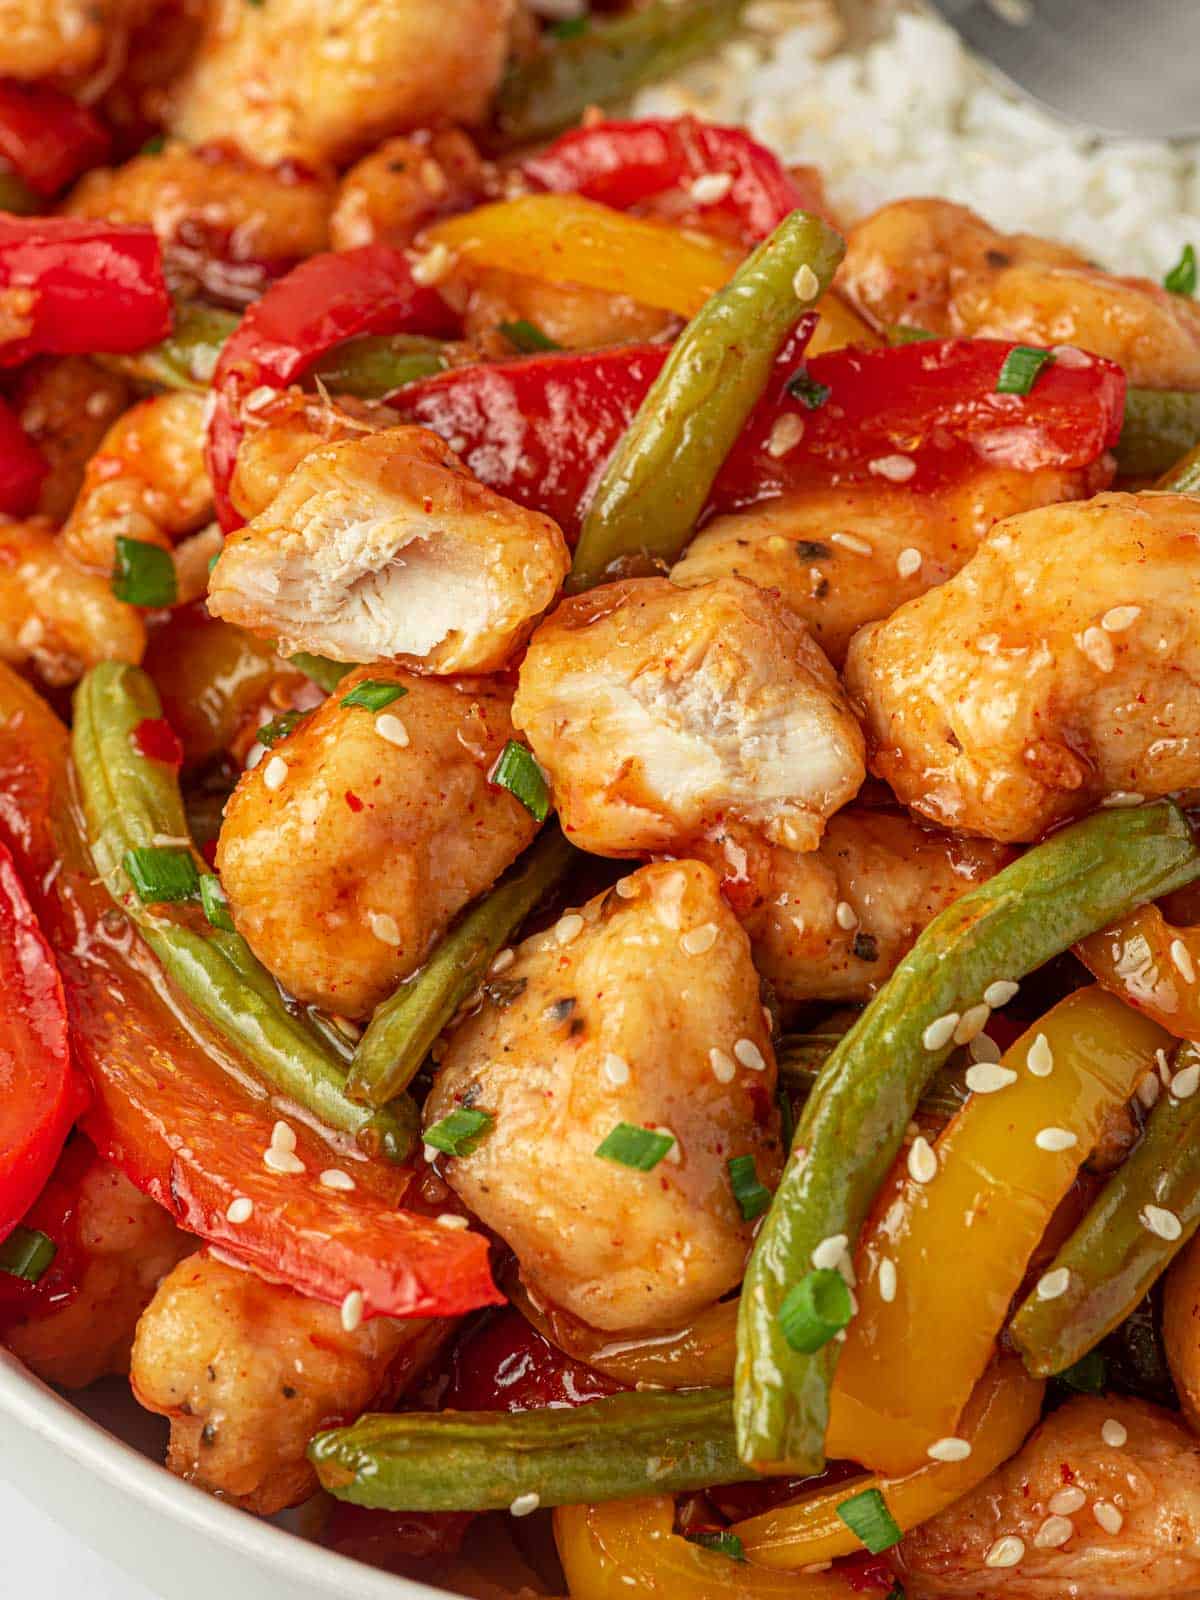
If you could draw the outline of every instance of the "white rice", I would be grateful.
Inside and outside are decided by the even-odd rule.
[[[1111,269],[1162,277],[1189,239],[1200,247],[1200,143],[1171,146],[1157,141],[1100,143],[1012,93],[987,74],[942,21],[887,0],[878,0],[869,13],[875,42],[848,49],[840,7],[832,0],[754,0],[747,13],[754,31],[669,83],[643,92],[634,104],[637,114],[675,114],[689,109],[713,121],[743,124],[786,159],[820,167],[832,201],[849,221],[901,195],[938,195],[966,203],[1002,229],[1031,232],[1066,241]]]

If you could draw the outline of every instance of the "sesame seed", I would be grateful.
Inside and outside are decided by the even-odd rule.
[[[1036,1292],[1039,1300],[1050,1301],[1059,1298],[1067,1291],[1070,1281],[1070,1273],[1068,1268],[1060,1267],[1047,1272],[1037,1281]]]
[[[445,243],[439,241],[433,245],[431,249],[416,258],[411,265],[411,274],[414,281],[422,286],[429,286],[436,283],[447,274],[452,264],[452,255]]]
[[[1054,1062],[1053,1055],[1049,1042],[1044,1033],[1038,1032],[1027,1053],[1026,1066],[1031,1074],[1040,1078],[1048,1077],[1052,1073]]]
[[[295,1131],[286,1121],[278,1120],[273,1125],[270,1143],[273,1149],[290,1152],[295,1152],[297,1140]]]
[[[386,741],[395,746],[405,749],[411,741],[405,725],[399,716],[386,711],[376,715],[374,725],[375,732]]]
[[[835,913],[835,919],[839,927],[846,931],[852,930],[858,926],[859,918],[852,905],[845,901],[840,901],[837,905]]]
[[[1155,1073],[1149,1072],[1138,1085],[1136,1092],[1138,1100],[1144,1108],[1151,1109],[1157,1102],[1161,1093],[1161,1085],[1159,1079]]]
[[[714,944],[718,935],[717,925],[711,922],[685,932],[680,939],[680,946],[684,953],[690,955],[699,955],[707,952]]]
[[[1101,1429],[1101,1436],[1104,1443],[1113,1448],[1121,1448],[1127,1443],[1128,1435],[1127,1428],[1117,1419],[1109,1417],[1105,1420]]]
[[[361,1324],[364,1310],[364,1298],[362,1292],[356,1289],[349,1292],[342,1301],[340,1310],[343,1329],[348,1333],[354,1333]]]
[[[894,1301],[897,1289],[897,1270],[894,1262],[889,1258],[881,1258],[879,1265],[877,1283],[880,1297],[886,1304]]]
[[[1192,1098],[1200,1084],[1200,1064],[1192,1064],[1176,1073],[1172,1078],[1170,1085],[1170,1095],[1177,1100]],[[1145,1081],[1152,1082],[1158,1081],[1152,1076]]]
[[[986,1033],[981,1033],[971,1040],[968,1046],[968,1052],[972,1060],[979,1063],[998,1063],[1001,1059],[1001,1052],[999,1046],[993,1038]]]
[[[954,1043],[961,1045],[970,1043],[985,1027],[991,1015],[990,1008],[983,1002],[967,1009],[962,1015],[953,1035]]]
[[[797,414],[788,412],[778,417],[773,425],[766,444],[767,454],[774,459],[779,459],[786,455],[798,445],[804,435],[804,421]]]
[[[367,924],[373,936],[381,942],[398,948],[403,941],[397,920],[389,914],[380,912],[368,912],[366,918]]]
[[[639,891],[639,886],[634,880],[634,874],[630,875],[619,880],[615,885],[615,891],[619,898],[628,899],[635,898]]]
[[[1025,1556],[1025,1546],[1023,1541],[1015,1535],[1006,1535],[995,1541],[984,1555],[984,1565],[990,1568],[1006,1568],[1016,1566]]]
[[[1051,353],[1054,357],[1057,364],[1065,368],[1089,368],[1092,364],[1092,357],[1086,352],[1073,345],[1065,344],[1051,346]]]
[[[840,531],[835,531],[829,535],[830,542],[837,544],[850,551],[865,556],[871,556],[873,552],[873,547],[870,543],[851,534]]]
[[[1086,1495],[1081,1489],[1072,1485],[1059,1490],[1048,1500],[1048,1508],[1051,1513],[1063,1516],[1068,1515],[1082,1508],[1086,1502]]]
[[[971,1443],[962,1437],[948,1436],[937,1440],[927,1448],[927,1455],[933,1460],[945,1462],[955,1462],[967,1459],[972,1453]]]
[[[573,912],[562,917],[555,926],[554,933],[556,941],[559,945],[563,946],[573,941],[584,928],[584,919],[580,914]]]
[[[709,1049],[709,1060],[714,1077],[720,1082],[725,1083],[731,1082],[735,1075],[736,1069],[734,1061],[725,1053],[716,1047]]]
[[[469,1221],[466,1217],[453,1213],[439,1213],[435,1219],[436,1225],[449,1231],[463,1231],[469,1228]]]
[[[1106,632],[1113,633],[1124,631],[1130,627],[1141,613],[1141,607],[1134,605],[1123,605],[1109,609],[1101,619],[1101,626]]]
[[[619,1054],[609,1052],[604,1055],[601,1067],[602,1074],[608,1083],[614,1086],[621,1086],[628,1082],[630,1077],[630,1070],[626,1061]]]
[[[427,1144],[423,1144],[422,1149],[423,1158],[427,1164],[432,1165],[441,1153],[437,1147]]]
[[[925,1184],[931,1182],[936,1175],[938,1168],[937,1156],[925,1137],[919,1134],[912,1144],[908,1152],[907,1165],[910,1176],[918,1183]]]
[[[249,1197],[239,1196],[232,1201],[226,1211],[226,1219],[233,1224],[241,1224],[249,1221],[253,1214],[254,1204]]]
[[[915,462],[908,456],[894,454],[874,459],[868,462],[868,469],[871,473],[897,483],[906,482],[914,476],[917,470]]]
[[[1078,1142],[1078,1136],[1072,1131],[1057,1126],[1047,1126],[1037,1132],[1034,1142],[1039,1149],[1052,1153],[1060,1153],[1074,1148]]]
[[[298,1175],[306,1170],[303,1161],[290,1151],[270,1147],[263,1153],[263,1164],[269,1171],[281,1175]]]
[[[278,397],[278,390],[269,385],[260,385],[251,390],[245,397],[242,403],[242,409],[253,413],[268,405]]]
[[[1114,791],[1101,800],[1101,807],[1108,808],[1133,807],[1142,804],[1145,796],[1140,792],[1126,791]]]
[[[510,1513],[515,1517],[524,1517],[537,1510],[540,1504],[540,1496],[535,1492],[528,1492],[515,1497],[510,1506]]]
[[[268,790],[275,791],[282,787],[288,775],[288,763],[280,756],[274,755],[266,764],[263,770],[263,783]]]
[[[899,576],[904,579],[914,576],[920,571],[923,563],[923,557],[921,551],[914,547],[907,547],[899,553],[896,563],[896,569]]]
[[[939,1017],[927,1025],[923,1033],[922,1040],[925,1049],[929,1051],[937,1051],[949,1044],[960,1021],[960,1013],[951,1012]]]
[[[837,1268],[848,1248],[848,1234],[839,1233],[825,1238],[813,1249],[810,1259],[812,1267],[819,1270],[833,1270]]]
[[[758,1071],[765,1070],[766,1062],[760,1050],[750,1039],[743,1038],[736,1041],[733,1048],[734,1055],[739,1062],[751,1070]]]
[[[245,770],[249,772],[255,770],[265,757],[267,752],[266,747],[257,741],[248,750],[245,761]]]
[[[978,1062],[969,1067],[965,1075],[966,1086],[973,1093],[984,1094],[997,1092],[1008,1086],[1017,1080],[1019,1074],[997,1062]]]
[[[1172,1080],[1170,1064],[1165,1050],[1160,1047],[1155,1050],[1155,1056],[1161,1081],[1164,1087],[1169,1087]]]
[[[1191,984],[1195,983],[1196,976],[1194,964],[1190,951],[1182,939],[1177,938],[1170,944],[1170,955],[1172,962],[1186,983]]]
[[[1095,1520],[1100,1527],[1109,1534],[1116,1535],[1121,1531],[1123,1524],[1123,1516],[1119,1509],[1111,1502],[1097,1501],[1093,1505],[1092,1510]]]
[[[793,279],[793,288],[797,298],[802,301],[809,302],[816,298],[820,289],[820,283],[816,274],[806,262],[799,267]]]
[[[1042,1522],[1034,1535],[1033,1544],[1039,1548],[1051,1549],[1061,1547],[1071,1538],[1074,1532],[1074,1526],[1066,1516],[1051,1515]]]
[[[1001,1008],[1014,998],[1019,989],[1019,984],[1010,980],[995,980],[987,986],[983,993],[983,1000],[992,1010]]]
[[[705,173],[695,178],[689,186],[689,194],[693,201],[700,205],[709,205],[718,203],[728,194],[733,184],[733,175],[726,173]]]
[[[501,973],[515,963],[515,952],[510,948],[504,948],[495,956],[488,969],[490,974],[496,975]]]
[[[346,1192],[353,1191],[356,1187],[356,1182],[352,1176],[340,1169],[330,1168],[321,1172],[318,1180],[321,1185],[331,1190]]]
[[[1081,650],[1099,671],[1110,674],[1115,664],[1115,654],[1110,638],[1101,628],[1089,626],[1079,638],[1078,643]]]
[[[1146,1204],[1139,1213],[1139,1220],[1148,1231],[1168,1242],[1173,1242],[1182,1236],[1182,1224],[1178,1216],[1169,1209],[1152,1204]]]

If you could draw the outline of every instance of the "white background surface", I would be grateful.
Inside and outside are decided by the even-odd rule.
[[[18,1493],[10,1484],[0,1479],[0,1548],[3,1552],[3,1600],[157,1600],[151,1592],[96,1555]]]

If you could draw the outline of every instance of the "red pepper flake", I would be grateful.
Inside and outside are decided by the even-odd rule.
[[[346,803],[353,812],[358,813],[362,811],[364,807],[364,802],[355,794],[348,789],[345,793]]]
[[[182,744],[167,719],[143,719],[133,731],[132,741],[137,752],[148,759],[156,760],[178,769],[182,766],[184,755]]]
[[[218,840],[214,838],[207,841],[200,848],[202,857],[210,867],[214,867],[218,845]]]

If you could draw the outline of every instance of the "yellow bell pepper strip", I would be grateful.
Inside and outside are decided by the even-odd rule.
[[[813,1251],[842,1234],[853,1248],[877,1191],[892,1165],[920,1096],[952,1050],[956,1022],[999,980],[1017,980],[1115,917],[1200,875],[1200,854],[1183,813],[1165,801],[1151,806],[1100,812],[1053,835],[937,916],[829,1058],[805,1109],[780,1186],[754,1246],[741,1298],[735,1411],[742,1459],[766,1471],[814,1472],[822,1467],[833,1373],[842,1347],[834,1340],[811,1355],[791,1348],[779,1316],[787,1294],[811,1269]],[[928,1362],[928,1339],[942,1332],[931,1322],[911,1331],[928,1379],[940,1379],[940,1363]],[[894,1471],[920,1462],[920,1452],[894,1462],[865,1459],[864,1464]],[[979,1362],[959,1399],[960,1408],[982,1366]],[[921,1451],[945,1429],[924,1432]]]
[[[849,1457],[885,1473],[912,1471],[925,1461],[930,1444],[958,1433],[961,1414],[987,1363],[1033,1252],[1101,1133],[1109,1113],[1128,1099],[1170,1036],[1097,986],[1075,992],[1035,1023],[1007,1050],[1000,1065],[1012,1079],[996,1090],[976,1092],[933,1145],[910,1149],[880,1194],[856,1259],[859,1305],[839,1360],[829,1431]],[[849,1426],[839,1413],[843,1398],[855,1407]],[[937,1337],[937,1359],[930,1359],[930,1338]]]
[[[852,345],[862,348],[879,348],[885,343],[836,292],[830,291],[816,304],[819,320],[806,349],[806,356],[810,358]]]
[[[572,1600],[628,1600],[632,1597],[652,1597],[656,1600],[792,1600],[863,1600],[862,1591],[836,1570],[814,1573],[769,1571],[709,1550],[673,1532],[675,1504],[669,1496],[650,1499],[561,1507],[554,1514],[555,1539]]]
[[[680,229],[669,224],[636,217],[575,195],[539,194],[487,205],[437,223],[422,236],[426,246],[443,245],[466,267],[497,268],[557,284],[573,284],[631,298],[639,303],[690,318],[729,279],[745,254],[739,246]]]
[[[1184,1043],[1173,1058],[1173,1080],[1180,1082],[1180,1099],[1166,1090],[1161,1094],[1138,1146],[1112,1175],[1088,1212],[1059,1250],[1049,1271],[1066,1275],[1062,1292],[1047,1300],[1034,1291],[1025,1299],[1012,1321],[1009,1333],[1032,1373],[1043,1376],[1061,1372],[1089,1352],[1131,1312],[1200,1226],[1200,1095],[1195,1087],[1200,1074],[1200,1045]]]
[[[895,1523],[905,1531],[924,1522],[980,1483],[994,1469],[1015,1454],[1040,1416],[1045,1384],[1028,1376],[1019,1359],[1011,1355],[999,1355],[980,1379],[963,1414],[957,1436],[969,1444],[971,1453],[963,1459],[928,1460],[913,1472],[899,1477],[868,1476],[826,1487],[734,1525],[730,1531],[741,1540],[747,1559],[758,1565],[793,1571],[853,1554],[862,1548],[858,1538],[838,1515],[837,1507],[849,1496],[870,1488],[879,1489]]]
[[[1103,930],[1078,943],[1075,953],[1103,986],[1180,1038],[1200,1039],[1200,927],[1178,927],[1169,923],[1156,905],[1145,905]]]

